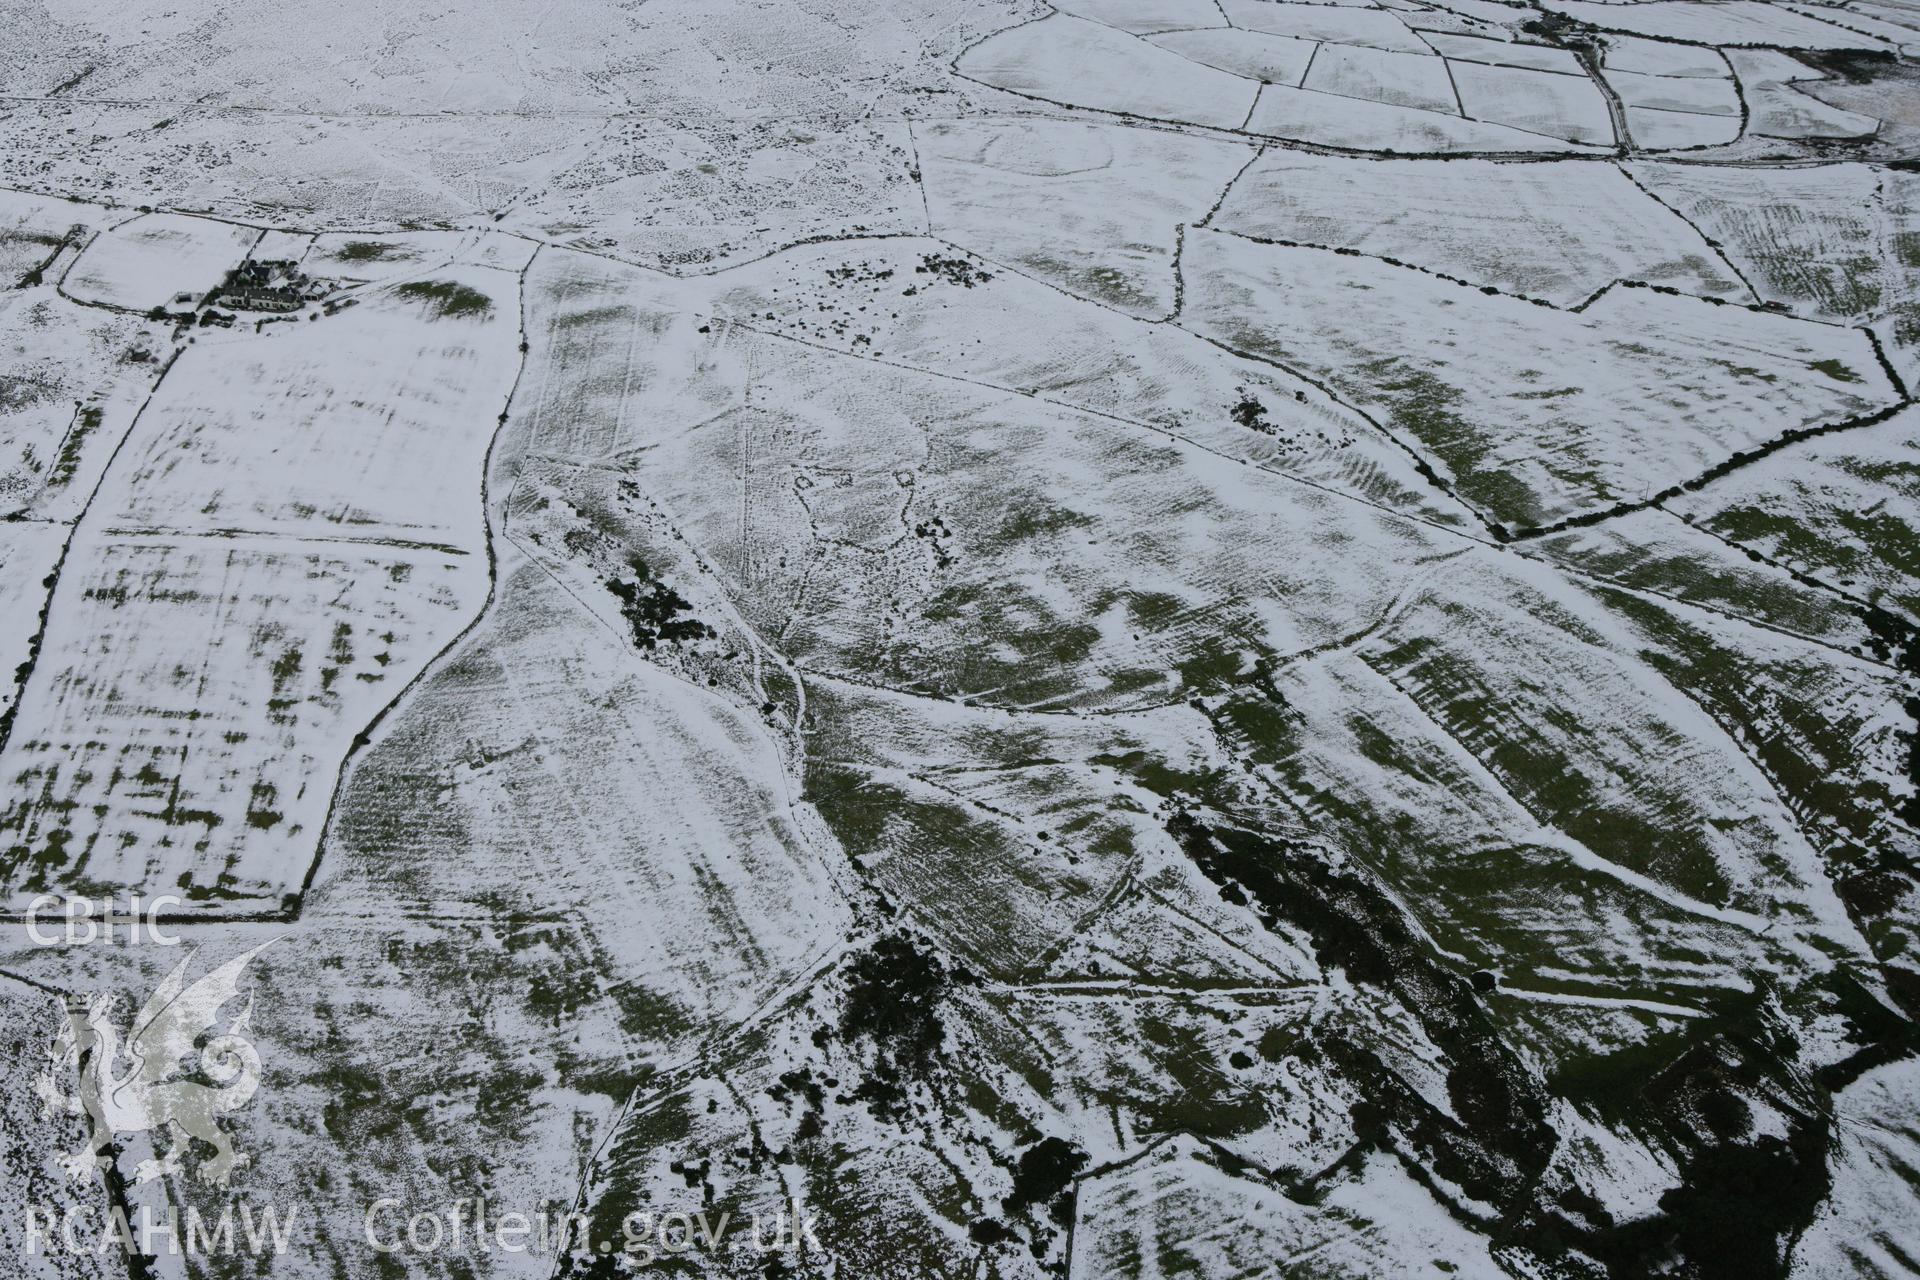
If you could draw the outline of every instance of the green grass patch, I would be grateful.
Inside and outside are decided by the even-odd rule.
[[[80,411],[73,426],[62,443],[49,475],[49,485],[63,486],[71,481],[76,474],[86,442],[103,422],[103,410],[97,406],[87,406]]]
[[[381,261],[400,255],[400,246],[378,241],[353,241],[346,244],[336,256],[339,261],[355,263],[363,263]]]
[[[435,318],[464,317],[483,317],[490,313],[493,305],[490,296],[457,281],[411,281],[396,287],[395,293],[397,297],[426,304]]]

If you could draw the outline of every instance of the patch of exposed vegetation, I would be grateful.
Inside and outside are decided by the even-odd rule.
[[[1465,397],[1461,391],[1428,369],[1420,368],[1396,355],[1369,361],[1361,367],[1376,392],[1388,401],[1395,425],[1408,432],[1446,464],[1455,478],[1452,487],[1456,493],[1504,522],[1537,526],[1544,516],[1537,497],[1517,476],[1488,462],[1493,441],[1460,413]],[[1437,472],[1423,458],[1415,457],[1413,466],[1426,480],[1446,489]],[[1353,388],[1364,395],[1365,384]]]
[[[871,284],[891,279],[895,272],[890,268],[875,268],[864,260],[857,264],[846,263],[826,271],[827,279],[837,287],[853,284]]]
[[[0,413],[11,413],[50,399],[57,393],[58,384],[47,379],[0,374]]]
[[[1891,50],[1789,50],[1790,54],[1798,60],[1830,76],[1858,84],[1866,84],[1898,69],[1898,56]]]
[[[395,296],[426,304],[435,318],[483,317],[490,313],[493,305],[490,297],[476,289],[455,281],[440,280],[436,281],[412,281],[402,284],[395,289]]]
[[[248,825],[254,829],[269,830],[283,820],[284,814],[272,808],[277,796],[277,789],[273,784],[256,782],[251,787],[249,806],[245,817]]]
[[[353,241],[347,243],[335,256],[339,261],[354,263],[376,262],[386,260],[399,254],[399,246],[379,241]]]
[[[71,482],[77,472],[86,442],[101,425],[104,417],[104,410],[95,404],[80,409],[70,430],[62,442],[49,473],[48,483],[53,486],[63,486]]]
[[[916,270],[916,274],[929,274],[948,283],[970,288],[989,282],[994,278],[993,274],[982,269],[966,258],[936,254],[925,254]]]
[[[712,628],[690,616],[692,605],[676,591],[657,578],[643,558],[632,556],[628,563],[634,577],[607,580],[607,589],[621,602],[621,614],[630,627],[635,644],[644,650],[653,650],[660,642],[681,643],[713,636]]]
[[[891,1064],[910,1070],[922,1070],[942,1044],[944,1033],[939,1007],[954,979],[937,956],[921,949],[911,937],[894,933],[878,940],[871,949],[857,956],[849,966],[840,1029],[850,1039],[869,1039]]]
[[[1232,419],[1241,426],[1266,434],[1274,434],[1275,429],[1267,419],[1265,404],[1243,387],[1239,392],[1240,398],[1230,411]]]
[[[1004,1204],[1009,1214],[1018,1214],[1030,1207],[1045,1207],[1056,1220],[1064,1224],[1071,1211],[1071,1200],[1067,1193],[1075,1178],[1088,1161],[1088,1155],[1072,1143],[1056,1137],[1045,1137],[1021,1153],[1013,1172],[1013,1187]]]

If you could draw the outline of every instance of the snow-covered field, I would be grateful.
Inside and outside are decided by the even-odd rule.
[[[0,1277],[804,1277],[1876,1277],[1911,1274],[1920,1255],[1920,885],[1920,97],[1920,12],[1899,0],[765,0],[451,0],[446,5],[68,0],[0,15],[0,1070]],[[291,1214],[281,1247],[141,1235],[143,1215]],[[63,912],[167,895],[160,938],[66,936]]]

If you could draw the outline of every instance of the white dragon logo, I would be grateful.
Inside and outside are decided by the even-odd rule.
[[[90,1134],[79,1149],[60,1158],[69,1177],[80,1181],[110,1164],[109,1146],[116,1135],[169,1129],[171,1140],[166,1158],[141,1161],[135,1178],[140,1183],[181,1170],[191,1138],[213,1147],[215,1156],[199,1163],[200,1180],[222,1186],[250,1157],[235,1150],[216,1118],[243,1106],[257,1092],[262,1060],[245,1035],[251,1031],[252,997],[224,1031],[198,1048],[197,1073],[212,1084],[185,1077],[196,1073],[181,1061],[195,1052],[197,1039],[214,1028],[222,1008],[241,994],[238,984],[248,965],[274,938],[223,964],[188,986],[185,974],[195,954],[189,954],[161,983],[133,1020],[122,1046],[112,1015],[116,1000],[110,994],[67,998],[67,1020],[49,1050],[50,1061],[35,1083],[46,1114],[85,1115]],[[79,1092],[67,1095],[60,1087],[71,1063],[79,1072]]]

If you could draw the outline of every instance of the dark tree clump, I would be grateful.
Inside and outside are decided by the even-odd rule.
[[[849,970],[847,992],[842,1010],[841,1029],[849,1038],[867,1037],[903,1067],[922,1068],[940,1046],[944,1035],[938,1007],[953,979],[939,959],[917,947],[911,938],[897,934],[879,939],[870,950],[853,960]]]
[[[1018,1214],[1030,1206],[1048,1205],[1056,1218],[1063,1218],[1067,1207],[1063,1195],[1088,1160],[1087,1154],[1069,1142],[1056,1137],[1046,1137],[1022,1152],[1013,1173],[1013,1189],[1005,1203],[1008,1213]]]
[[[708,637],[713,634],[711,628],[694,618],[683,616],[691,612],[692,606],[684,597],[653,576],[645,561],[636,556],[628,562],[636,580],[621,578],[607,581],[608,590],[621,602],[621,613],[631,628],[635,644],[650,651],[661,641],[675,643]]]

